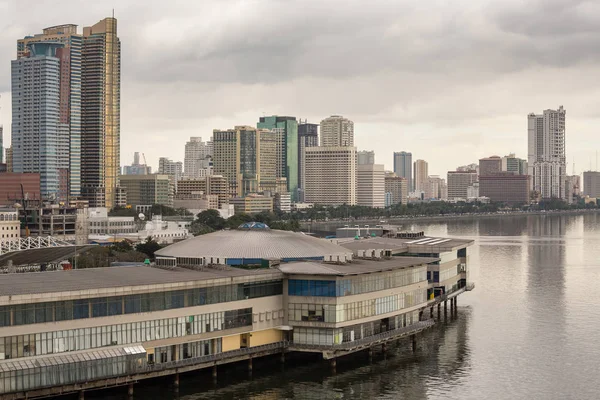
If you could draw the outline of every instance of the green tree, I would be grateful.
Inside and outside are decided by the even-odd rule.
[[[162,246],[151,237],[149,236],[146,240],[145,242],[140,243],[136,245],[136,251],[137,251],[146,255],[151,259],[153,260],[155,258],[154,253],[160,249],[161,247]]]
[[[223,229],[226,225],[225,219],[223,219],[218,211],[213,209],[209,209],[201,212],[197,215],[197,219],[193,222],[197,222],[197,224],[203,225],[212,229],[213,230],[219,230]]]

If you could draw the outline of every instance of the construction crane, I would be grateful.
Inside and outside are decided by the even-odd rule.
[[[146,166],[148,165],[146,160],[145,153],[142,153],[142,156],[144,161],[144,165]]]

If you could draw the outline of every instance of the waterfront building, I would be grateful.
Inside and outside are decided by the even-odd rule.
[[[446,180],[436,175],[433,175],[428,177],[428,178],[425,182],[423,191],[425,199],[437,199],[446,200],[448,197],[448,191],[446,183]]]
[[[140,163],[140,156],[139,152],[134,152],[134,159],[133,163],[129,166],[123,166],[123,175],[147,175],[151,174],[151,167],[146,164],[145,159],[143,164]]]
[[[357,179],[356,188],[357,205],[380,208],[385,207],[385,176],[384,165],[380,164],[362,164],[358,163],[356,170],[356,175]]]
[[[502,158],[502,171],[507,172],[512,172],[519,175],[528,175],[528,167],[527,160],[521,159],[516,157],[514,153],[512,153]]]
[[[356,175],[357,166],[356,157],[356,147],[320,147],[314,147],[306,148],[305,152],[306,156],[306,170],[305,201],[311,203],[322,205],[355,205],[357,200]]]
[[[91,26],[83,28],[83,41],[81,65],[82,70],[81,111],[82,136],[81,147],[81,176],[82,194],[91,207],[106,207],[110,209],[116,205],[120,167],[120,85],[121,79],[120,68],[121,50],[120,41],[117,35],[117,19],[108,17]]]
[[[566,199],[565,183],[566,175],[565,128],[566,110],[561,106],[556,110],[544,110],[542,114],[537,115],[533,113],[528,115],[528,162],[529,174],[532,178],[531,189],[542,198],[551,198]]]
[[[403,151],[401,152],[394,152],[393,159],[393,169],[395,174],[400,177],[407,179],[409,192],[414,190],[413,184],[412,169],[412,153]]]
[[[600,172],[594,171],[584,171],[583,174],[583,192],[584,196],[588,196],[591,198],[600,198]]]
[[[479,196],[488,197],[490,201],[511,204],[528,204],[530,200],[530,184],[528,175],[516,175],[509,172],[497,173],[495,175],[479,176]]]
[[[375,164],[375,155],[374,151],[358,151],[357,154],[357,161],[358,165],[371,165]]]
[[[354,122],[342,116],[334,115],[321,121],[320,125],[321,129],[320,138],[320,145],[323,147],[354,147]]]
[[[242,213],[251,214],[262,212],[273,212],[273,198],[269,196],[260,195],[256,194],[249,194],[243,197],[238,197],[232,198],[228,201],[233,205],[236,214]]]
[[[416,160],[414,163],[414,192],[425,192],[425,183],[428,177],[428,163],[423,160]]]
[[[297,201],[298,189],[298,184],[299,162],[298,156],[299,148],[298,123],[295,117],[283,116],[260,117],[257,128],[269,130],[275,132],[277,144],[276,151],[277,158],[276,173],[276,178],[285,178],[287,182],[287,186],[286,191],[291,194],[293,201]],[[262,190],[269,190],[265,188]]]
[[[40,185],[40,173],[15,173],[7,172],[5,173],[0,173],[0,206],[12,206],[16,203],[23,205],[23,194],[27,200],[41,200]]]
[[[479,165],[478,176],[487,176],[496,174],[502,172],[502,159],[498,156],[492,156],[490,157],[483,158],[479,160]]]
[[[304,201],[305,163],[305,149],[308,147],[314,147],[319,145],[318,130],[319,125],[306,122],[302,123],[301,121],[298,125],[298,186],[299,190],[298,199],[300,201]]]
[[[190,140],[185,145],[184,168],[184,173],[186,178],[199,178],[208,175],[207,168],[212,165],[210,160],[213,154],[212,141],[204,142],[201,137],[190,137]]]
[[[467,194],[466,199],[469,200],[477,199],[480,197],[479,182],[473,182],[472,184],[467,187]]]
[[[331,360],[376,345],[412,336],[420,332],[435,324],[425,313],[433,316],[433,307],[442,304],[451,303],[451,312],[456,309],[456,296],[473,287],[469,279],[467,248],[473,241],[427,237],[420,233],[393,233],[393,238],[339,240],[339,244],[297,233],[272,230],[260,223],[247,223],[236,229],[203,235],[174,244],[156,252],[156,266],[120,267],[4,275],[0,300],[0,395],[10,395],[14,400],[78,392],[114,386],[127,385],[131,394],[135,382],[173,374],[178,387],[179,373],[212,367],[214,379],[218,376],[218,365],[283,352],[316,352]]]
[[[397,176],[394,172],[386,172],[384,179],[386,201],[385,206],[387,207],[398,204],[408,204],[408,180],[405,178]]]
[[[447,175],[448,199],[452,200],[461,199],[465,200],[469,197],[468,194],[468,187],[473,185],[474,182],[477,182],[478,176],[477,172],[473,170],[469,171],[449,171]]]
[[[173,206],[174,191],[171,178],[167,175],[155,174],[150,175],[122,175],[120,181],[121,187],[126,191],[128,204],[135,207],[142,206],[150,206],[157,204],[168,206]]]

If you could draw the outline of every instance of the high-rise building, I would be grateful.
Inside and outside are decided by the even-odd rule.
[[[270,191],[275,192],[279,191],[278,181],[286,178],[277,178],[278,158],[278,150],[280,133],[275,130],[259,129],[247,126],[236,126],[235,129],[213,131],[214,154],[214,173],[226,177],[229,183],[231,197],[241,197],[247,194],[262,191]]]
[[[424,192],[425,190],[424,186],[426,181],[428,177],[428,163],[423,160],[416,160],[414,163],[414,191],[419,192]]]
[[[283,116],[271,116],[267,117],[260,117],[257,128],[271,130],[277,133],[277,165],[276,178],[286,178],[287,182],[287,189],[290,193],[293,201],[297,201],[298,197],[298,173],[299,169],[298,150],[298,123],[295,117]]]
[[[362,150],[364,151],[358,151],[357,154],[357,161],[358,165],[370,165],[375,164],[375,155],[374,151],[366,151]]]
[[[13,172],[13,150],[12,146],[5,149],[6,173],[7,172]]]
[[[473,171],[479,174],[479,164],[474,163],[466,165],[457,167],[456,170],[456,171],[463,172],[471,172]]]
[[[495,174],[479,175],[479,196],[488,197],[490,201],[511,204],[527,204],[530,199],[530,187],[528,175],[518,175],[511,172],[496,172]]]
[[[81,142],[81,175],[82,195],[89,203],[89,207],[105,207],[110,209],[115,207],[120,167],[120,59],[121,55],[120,41],[117,35],[117,20],[113,18],[105,18],[94,25],[83,29],[82,67],[81,114],[82,129]]]
[[[386,207],[398,204],[407,204],[408,200],[408,180],[405,178],[397,176],[394,172],[387,172],[384,179],[385,181]]]
[[[412,164],[412,153],[403,151],[401,152],[394,152],[394,156],[393,163],[394,173],[398,176],[407,179],[408,187],[409,191],[413,191]]]
[[[566,110],[561,106],[556,110],[544,110],[542,114],[537,115],[533,113],[528,115],[528,162],[529,174],[532,178],[531,188],[542,198],[553,198],[566,199],[566,194],[565,190],[566,172],[565,133],[565,126]]]
[[[201,137],[190,137],[190,141],[187,142],[185,146],[184,171],[185,176],[189,178],[198,178],[207,175],[207,168],[209,168],[211,164],[212,150],[212,141],[204,142]]]
[[[182,178],[183,174],[183,163],[180,161],[172,161],[171,159],[164,157],[159,157],[159,163],[158,174],[164,175],[168,175],[176,186],[176,182]]]
[[[483,158],[479,160],[479,170],[478,172],[479,176],[488,176],[497,174],[502,171],[502,159],[498,156],[492,156],[490,157]]]
[[[4,156],[3,139],[3,127],[4,126],[0,125],[0,163],[4,163]]]
[[[216,195],[218,199],[218,208],[221,209],[224,205],[228,204],[229,194],[229,184],[227,179],[220,175],[210,175],[205,177],[192,179],[188,178],[185,178],[179,181],[177,187],[177,195],[183,197],[201,193],[205,195]]]
[[[14,73],[17,80],[13,80],[13,96],[17,95],[17,109],[13,111],[13,118],[18,118],[17,125],[13,124],[13,134],[17,143],[14,147],[14,165],[20,171],[39,172],[42,180],[42,196],[65,200],[67,196],[78,197],[81,193],[81,87],[82,71],[81,67],[82,35],[77,33],[77,25],[67,24],[43,29],[43,33],[25,37],[17,41],[17,66],[22,59],[23,65],[29,62],[39,65],[44,64],[45,75],[33,76],[36,72],[41,73],[37,68],[31,69],[17,67]],[[42,100],[48,107],[41,109],[36,107]],[[39,147],[44,148],[44,158],[39,157]],[[47,61],[41,61],[40,57],[45,57]],[[36,48],[35,55],[31,48]],[[41,168],[40,163],[47,167]],[[30,141],[33,136],[36,140]],[[58,68],[58,80],[56,76]]]
[[[358,164],[356,171],[357,181],[356,185],[357,199],[357,205],[377,208],[381,208],[385,207],[385,176],[384,165],[380,164]]]
[[[447,199],[448,189],[447,191],[446,180],[436,175],[428,177],[424,184],[424,188],[423,190],[425,199]]]
[[[323,205],[355,205],[357,199],[356,180],[357,154],[355,147],[320,147],[307,147],[305,151],[306,157],[306,168],[305,175],[306,179],[305,188],[305,201],[311,203]]]
[[[600,198],[600,172],[594,171],[585,171],[583,174],[583,192],[584,196],[588,196],[592,198]]]
[[[518,175],[528,175],[528,169],[527,160],[521,159],[516,157],[514,153],[512,153],[502,158],[502,172],[511,172]]]
[[[64,101],[68,104],[68,95],[66,101],[61,98],[62,75],[68,67],[68,51],[63,43],[53,42],[34,42],[28,44],[26,51],[21,58],[12,61],[12,134],[13,156],[13,171],[24,173],[40,173],[42,197],[51,200],[66,201],[68,196],[69,166],[69,137],[68,112],[63,120],[61,107]]]
[[[307,123],[306,120],[303,124],[301,121],[298,125],[298,183],[299,193],[298,200],[303,202],[304,198],[305,166],[305,149],[308,147],[314,147],[319,145],[318,132],[318,124]]]
[[[132,164],[128,166],[123,166],[123,175],[146,175],[151,174],[151,167],[147,165],[145,159],[143,164],[140,163],[140,156],[139,152],[134,152],[134,160]]]
[[[126,191],[128,204],[132,206],[150,206],[156,204],[169,206],[173,206],[174,190],[171,179],[168,175],[155,174],[149,175],[122,175],[120,181],[120,187]]]
[[[473,186],[474,183],[477,182],[478,176],[476,171],[449,171],[447,177],[448,195],[448,199],[454,200],[457,199],[468,199],[468,188]]]
[[[354,123],[348,119],[341,116],[334,115],[321,121],[320,128],[321,126],[320,142],[322,147],[337,147],[354,146]]]

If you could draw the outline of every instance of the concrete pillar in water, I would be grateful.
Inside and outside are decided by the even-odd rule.
[[[82,390],[80,391],[79,392],[79,400],[84,400],[85,398],[84,391]]]
[[[455,310],[455,314],[457,314],[457,301],[458,297],[455,297],[454,302]]]
[[[373,358],[373,350],[371,346],[370,348],[369,346],[368,351],[369,362],[372,362]]]
[[[336,373],[336,369],[337,365],[336,358],[332,358],[330,361],[330,365],[332,372],[332,373]]]
[[[433,319],[434,315],[433,307],[431,307],[430,310],[430,318]]]
[[[441,303],[438,303],[437,307],[438,319],[438,320],[441,319]]]
[[[175,390],[178,390],[180,381],[179,378],[179,373],[176,373],[174,377],[174,381],[173,383]]]
[[[217,382],[217,365],[214,365],[212,368],[212,373],[213,383],[216,384]]]
[[[128,397],[131,398],[133,397],[134,391],[134,384],[132,383],[131,382],[128,386]]]
[[[387,350],[387,346],[386,343],[383,343],[382,346],[382,352],[385,354]]]
[[[280,362],[283,364],[285,364],[285,352],[282,351],[280,358]]]
[[[446,319],[447,315],[447,300],[445,300],[444,303],[444,316]]]
[[[416,352],[417,348],[417,344],[416,335],[411,335],[412,347],[412,351],[415,352]]]

